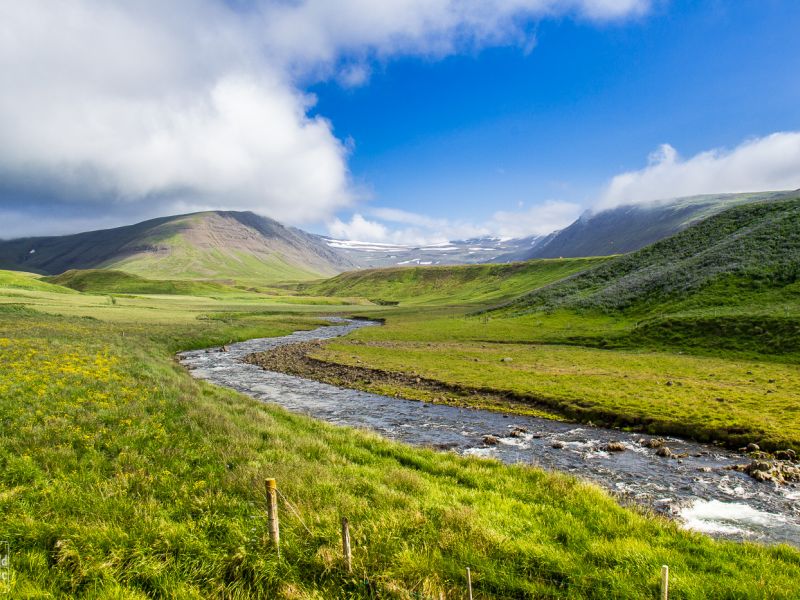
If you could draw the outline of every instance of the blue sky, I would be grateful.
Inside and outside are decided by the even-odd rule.
[[[445,218],[460,217],[476,223],[498,210],[514,211],[547,200],[564,200],[591,208],[612,175],[645,167],[649,153],[667,142],[687,157],[712,148],[733,148],[749,138],[800,128],[800,3],[781,1],[692,2],[666,1],[642,18],[599,26],[571,19],[543,20],[535,26],[536,45],[529,53],[517,46],[485,49],[439,60],[412,57],[377,65],[368,83],[352,90],[330,81],[310,87],[318,97],[317,112],[332,120],[337,136],[355,140],[350,165],[354,176],[370,188],[374,203]]]
[[[375,3],[320,0],[187,0],[110,4],[97,0],[78,0],[58,6],[33,1],[0,5],[0,20],[10,25],[0,32],[0,85],[5,91],[0,108],[0,237],[69,232],[128,223],[149,217],[208,209],[251,210],[309,230],[340,237],[416,244],[477,235],[517,236],[546,233],[567,224],[584,210],[693,194],[800,188],[800,3],[795,0],[387,0]]]

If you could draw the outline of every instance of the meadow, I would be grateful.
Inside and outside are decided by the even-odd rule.
[[[0,537],[11,544],[10,596],[16,598],[73,597],[98,598],[416,598],[465,598],[465,567],[471,567],[477,598],[652,598],[657,596],[660,565],[671,565],[673,598],[795,598],[800,592],[800,554],[795,548],[714,541],[661,518],[623,507],[597,487],[561,474],[404,446],[366,432],[331,426],[192,379],[174,360],[175,351],[318,326],[320,313],[365,311],[363,304],[303,305],[260,294],[220,297],[94,295],[37,289],[38,283],[0,290],[0,423]],[[266,526],[263,480],[276,476],[282,493],[296,508],[296,514],[282,501],[282,554],[278,558],[265,542]],[[344,515],[352,522],[354,574],[345,573],[340,558],[339,518]],[[437,308],[441,321],[450,321],[461,344],[487,323],[449,317],[449,309]],[[572,331],[581,334],[617,326],[604,317]],[[373,313],[390,315],[387,329],[370,328],[372,335],[396,335],[390,310],[374,306]],[[555,320],[549,325],[551,336],[560,330]]]

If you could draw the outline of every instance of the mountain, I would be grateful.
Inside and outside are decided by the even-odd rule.
[[[528,254],[541,238],[538,235],[520,239],[506,239],[494,237],[486,237],[452,241],[424,246],[415,246],[330,239],[326,239],[327,244],[344,257],[362,268],[381,268],[397,266],[425,266],[473,264],[499,262],[512,262],[507,257]]]
[[[0,268],[54,275],[72,269],[115,269],[150,278],[228,280],[256,283],[309,279],[332,275],[358,266],[330,247],[323,238],[281,224],[273,220],[249,212],[211,211],[149,220],[135,225],[63,236],[25,238],[0,242]]]
[[[765,192],[761,193],[707,195],[688,197],[640,205],[628,205],[593,213],[587,212],[569,226],[544,238],[539,238],[528,252],[506,254],[498,260],[523,260],[533,258],[546,258],[596,256],[628,253],[670,236],[701,220],[734,206],[746,203],[792,197],[798,192]]]
[[[761,298],[756,304],[765,298],[785,304],[785,311],[797,306],[800,299],[800,191],[790,200],[764,200],[736,206],[699,222],[670,237],[635,252],[621,256],[584,272],[536,290],[515,301],[506,308],[527,311],[562,307],[611,311],[630,309],[649,311],[666,305],[696,308],[708,305],[741,304],[745,298]]]
[[[426,266],[516,262],[537,258],[604,256],[632,252],[680,231],[693,224],[733,206],[753,202],[791,197],[796,192],[765,192],[759,193],[706,195],[681,198],[640,205],[628,205],[593,213],[588,211],[568,227],[550,234],[511,239],[488,237],[453,241],[429,246],[413,246],[326,239],[328,245],[360,268],[381,268],[399,266]]]

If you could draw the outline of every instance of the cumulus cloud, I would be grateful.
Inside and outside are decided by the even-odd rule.
[[[257,0],[235,4],[218,0],[186,0],[113,3],[98,0],[0,2],[0,90],[0,209],[18,208],[21,198],[86,214],[136,213],[142,217],[209,208],[248,209],[295,224],[323,220],[360,200],[348,174],[348,145],[335,137],[331,124],[323,116],[309,116],[315,99],[301,90],[312,80],[331,77],[347,87],[366,84],[371,62],[402,54],[444,55],[469,47],[530,43],[525,29],[532,19],[565,14],[592,20],[618,19],[645,12],[650,0],[340,0]],[[17,234],[2,227],[0,237]]]
[[[495,44],[519,43],[530,48],[531,39],[526,27],[530,19],[569,14],[595,21],[607,21],[643,14],[650,8],[651,0],[382,0],[378,2],[366,2],[362,0],[303,0],[299,2],[273,2],[262,5],[261,17],[267,31],[267,44],[273,54],[296,66],[317,68],[334,66],[342,54],[371,55],[386,57],[399,54],[447,55],[465,46],[478,47]]]
[[[687,159],[682,159],[675,148],[668,144],[663,145],[650,155],[648,166],[640,170],[618,174],[610,182],[596,208],[601,209],[627,204],[643,203],[678,197],[705,194],[800,189],[800,132],[779,132],[765,137],[748,140],[731,150],[716,149],[700,153]]]
[[[211,3],[199,2],[114,4],[84,0],[56,3],[35,1],[3,4],[0,10],[0,87],[6,91],[0,97],[0,175],[6,189],[17,189],[6,197],[37,195],[107,211],[110,204],[140,203],[143,214],[209,208],[252,209],[294,222],[308,220],[350,204],[353,196],[347,181],[346,150],[324,118],[306,116],[314,99],[296,90],[278,68],[259,60],[259,47],[242,34],[243,23],[235,15]]]

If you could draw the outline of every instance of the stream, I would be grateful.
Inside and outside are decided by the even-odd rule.
[[[723,469],[727,466],[749,462],[746,456],[714,446],[665,437],[673,453],[688,455],[680,460],[660,457],[637,442],[644,434],[560,422],[547,419],[398,399],[334,386],[267,370],[241,361],[245,356],[283,345],[338,337],[375,322],[332,319],[333,325],[280,337],[254,339],[230,345],[225,353],[217,348],[184,352],[177,355],[194,377],[238,391],[257,399],[334,424],[370,429],[388,438],[410,444],[449,450],[464,455],[494,458],[507,463],[523,463],[565,472],[596,482],[625,502],[636,502],[678,519],[684,527],[716,537],[800,546],[800,487],[758,482],[746,474]],[[604,448],[609,441],[620,441],[627,449],[623,452],[606,452]],[[482,439],[488,434],[498,437],[497,445],[486,445]]]

